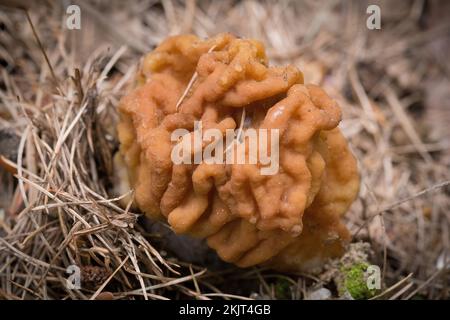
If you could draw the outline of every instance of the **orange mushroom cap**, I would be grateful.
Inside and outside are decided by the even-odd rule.
[[[121,118],[119,125],[120,154],[127,169],[130,186],[135,189],[136,205],[151,218],[167,221],[175,232],[189,234],[206,239],[209,246],[216,250],[222,259],[242,267],[265,264],[281,270],[294,270],[309,269],[322,265],[327,258],[341,255],[350,236],[341,219],[357,195],[359,184],[357,164],[337,126],[341,118],[340,107],[320,87],[303,84],[303,75],[295,66],[269,67],[263,44],[255,40],[239,39],[229,34],[222,34],[204,41],[192,35],[170,37],[145,58],[139,73],[136,87],[123,98],[119,107]],[[261,175],[261,163],[185,163],[175,164],[171,156],[175,143],[170,137],[175,129],[184,129],[194,137],[194,121],[201,121],[203,129],[216,129],[223,133],[228,129],[238,129],[245,134],[248,129],[278,130],[279,134],[279,170],[273,175]],[[202,143],[200,149],[205,149],[209,143]]]

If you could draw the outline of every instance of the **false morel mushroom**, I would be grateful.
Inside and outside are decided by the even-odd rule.
[[[121,162],[127,169],[129,184],[135,190],[134,199],[136,206],[150,218],[166,221],[175,232],[204,238],[223,260],[244,267],[263,264],[279,270],[302,270],[320,267],[328,258],[340,256],[351,238],[341,218],[356,197],[359,187],[358,165],[338,127],[341,117],[340,107],[318,86],[303,84],[303,74],[294,66],[269,67],[263,44],[257,41],[237,38],[229,34],[222,34],[206,40],[190,35],[170,37],[144,58],[134,87],[120,102],[120,121],[118,127]],[[261,161],[241,163],[225,161],[173,162],[173,151],[178,142],[171,138],[175,130],[182,129],[193,140],[200,121],[203,130],[215,129],[224,135],[227,130],[235,130],[245,140],[239,144],[248,145],[246,132],[253,128],[278,132],[278,167],[275,173],[263,174]],[[189,154],[189,160],[212,144],[204,141]],[[223,152],[237,151],[237,141]],[[248,156],[248,150],[244,148],[244,157]],[[271,148],[268,154],[275,154]]]

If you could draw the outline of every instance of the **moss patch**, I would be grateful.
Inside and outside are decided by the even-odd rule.
[[[343,281],[343,285],[341,289],[348,291],[353,298],[358,300],[361,299],[368,299],[376,295],[377,291],[376,289],[369,289],[367,286],[367,280],[366,271],[368,267],[367,263],[360,262],[355,264],[351,266],[346,266],[341,269],[344,277]],[[340,293],[343,294],[343,292]]]
[[[291,297],[291,286],[290,282],[284,279],[278,279],[275,283],[274,288],[275,292],[275,296],[279,299],[290,299]]]

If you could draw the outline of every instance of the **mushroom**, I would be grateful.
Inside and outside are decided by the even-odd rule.
[[[227,33],[203,41],[192,35],[171,36],[145,57],[137,77],[136,85],[120,102],[120,121],[118,125],[121,162],[127,168],[129,184],[135,191],[135,204],[149,217],[167,222],[176,233],[192,235],[206,240],[223,260],[244,267],[263,264],[279,270],[308,270],[319,267],[329,258],[343,254],[351,236],[341,219],[355,198],[360,187],[356,161],[337,125],[341,118],[340,107],[320,87],[303,84],[303,74],[295,66],[269,67],[263,44],[255,40],[239,39]],[[231,130],[239,136],[224,152],[233,151],[236,158],[239,145],[248,146],[251,129],[278,132],[278,170],[273,174],[262,174],[262,161],[239,163],[232,161],[189,161],[214,143],[210,140],[200,142],[191,151],[186,162],[173,163],[173,150],[181,142],[172,140],[175,130],[184,130],[186,141],[194,139],[197,133],[196,122],[201,122],[203,130],[213,129],[223,134]],[[243,157],[249,159],[249,148],[243,148]],[[275,155],[272,146],[267,154]]]

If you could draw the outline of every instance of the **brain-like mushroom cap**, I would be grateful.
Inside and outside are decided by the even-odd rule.
[[[222,259],[244,267],[264,263],[283,270],[297,270],[319,266],[326,258],[340,255],[350,236],[341,219],[358,192],[359,182],[356,162],[337,126],[341,118],[340,108],[320,87],[303,84],[303,75],[295,66],[269,67],[262,43],[254,40],[238,39],[227,33],[204,41],[192,35],[170,37],[144,59],[135,88],[122,99],[120,106],[121,119],[118,128],[121,145],[120,153],[128,170],[129,182],[135,190],[135,200],[138,207],[150,217],[167,221],[176,233],[186,233],[206,239],[210,247],[214,248]],[[201,121],[204,129],[217,129],[224,134],[227,129],[239,129],[244,136],[249,128],[258,129],[279,130],[279,171],[272,175],[261,175],[261,163],[251,164],[224,163],[174,164],[171,157],[175,142],[170,139],[175,129],[184,129],[194,135],[194,121]]]

